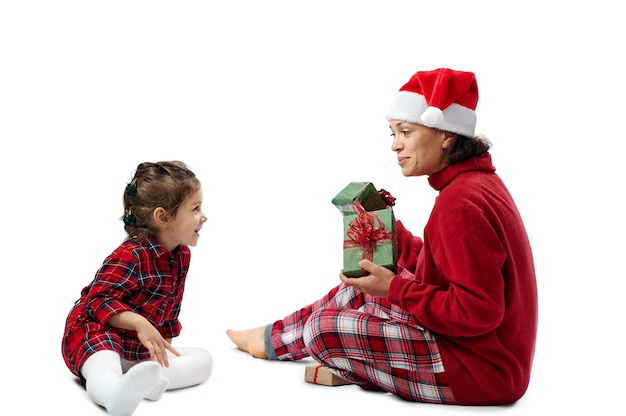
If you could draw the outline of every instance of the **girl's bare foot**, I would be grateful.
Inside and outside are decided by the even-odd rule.
[[[267,359],[267,356],[265,348],[265,326],[261,326],[261,327],[237,331],[229,329],[226,332],[231,341],[241,350],[248,353],[255,358]]]

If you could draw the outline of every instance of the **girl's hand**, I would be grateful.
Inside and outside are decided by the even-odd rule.
[[[340,273],[340,280],[346,285],[352,287],[356,290],[373,296],[382,297],[387,297],[390,285],[395,275],[395,273],[388,269],[379,265],[375,264],[368,260],[361,260],[358,265],[370,274],[368,275],[356,278],[352,278]]]
[[[157,361],[161,366],[169,367],[169,363],[167,353],[168,350],[178,357],[180,354],[170,343],[169,341],[162,337],[158,330],[146,320],[146,324],[141,326],[136,330],[138,338],[142,344],[147,348],[150,354],[150,358]]]
[[[108,324],[114,327],[135,331],[139,340],[148,350],[152,359],[158,362],[161,366],[169,367],[167,354],[167,350],[171,351],[174,355],[179,356],[179,352],[171,346],[169,340],[164,339],[156,328],[144,317],[132,311],[124,311],[114,315],[109,319]]]

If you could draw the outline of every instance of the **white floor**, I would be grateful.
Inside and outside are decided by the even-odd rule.
[[[136,416],[148,416],[180,414],[185,415],[234,415],[254,414],[259,411],[278,416],[301,415],[340,414],[371,415],[378,414],[411,415],[460,415],[477,414],[520,415],[549,414],[576,414],[623,415],[623,407],[618,398],[609,394],[616,386],[602,386],[602,379],[584,377],[581,369],[581,380],[559,375],[558,358],[545,361],[545,352],[538,362],[537,370],[527,394],[514,405],[491,407],[470,407],[437,405],[406,402],[386,393],[366,392],[353,385],[330,387],[310,384],[304,381],[304,366],[313,362],[306,359],[300,362],[273,362],[255,359],[233,347],[227,337],[216,333],[211,348],[215,361],[214,371],[210,380],[199,386],[165,393],[158,402],[143,401],[135,412]],[[29,389],[25,385],[10,389],[20,397],[8,397],[28,409],[32,406],[48,409],[50,414],[77,415],[106,415],[105,411],[92,403],[84,390],[69,373],[57,356],[45,379],[50,382],[42,389],[43,395],[33,395],[31,391],[39,385],[39,380],[32,378]],[[607,388],[607,396],[597,395]]]
[[[491,407],[465,407],[410,403],[388,394],[364,391],[353,385],[332,387],[313,385],[304,381],[304,366],[312,361],[281,363],[253,359],[234,349],[225,348],[215,352],[216,366],[212,378],[205,384],[191,388],[167,393],[157,402],[143,401],[134,415],[168,415],[177,414],[192,415],[253,414],[258,411],[279,416],[286,415],[354,414],[369,415],[376,413],[401,415],[413,413],[435,415],[485,414],[529,415],[547,408],[538,405],[537,396],[533,393],[513,406]],[[58,379],[64,385],[60,392],[71,410],[63,411],[65,415],[88,415],[107,414],[103,410],[92,404],[83,389],[69,377]]]

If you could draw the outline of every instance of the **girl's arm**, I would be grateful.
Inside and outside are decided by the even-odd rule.
[[[166,350],[170,351],[176,355],[180,355],[178,351],[171,345],[171,339],[165,339],[155,327],[144,317],[132,311],[124,311],[114,315],[108,320],[107,324],[114,327],[122,329],[135,331],[139,340],[149,351],[151,359],[155,360],[165,367],[169,366]]]

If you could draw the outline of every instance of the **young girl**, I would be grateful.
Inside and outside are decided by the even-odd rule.
[[[137,168],[134,177],[124,190],[124,228],[128,235],[124,242],[105,259],[92,282],[81,291],[81,295],[69,313],[62,342],[62,353],[67,366],[84,384],[91,399],[112,415],[131,415],[143,399],[158,400],[164,391],[196,385],[207,380],[212,372],[212,356],[208,351],[198,348],[174,348],[170,341],[181,332],[181,324],[178,319],[190,260],[190,246],[196,246],[202,226],[207,220],[201,209],[202,193],[200,181],[182,162],[141,163]]]

